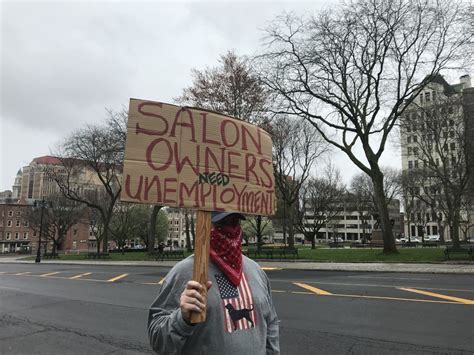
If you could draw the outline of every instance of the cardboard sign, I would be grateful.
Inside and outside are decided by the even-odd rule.
[[[275,188],[272,161],[272,142],[267,132],[253,125],[231,117],[208,111],[156,102],[130,99],[128,127],[123,176],[123,186],[121,200],[138,203],[157,204],[211,211],[234,211],[247,214],[272,215],[275,209]]]

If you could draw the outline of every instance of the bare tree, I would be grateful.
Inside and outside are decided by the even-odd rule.
[[[417,193],[416,189],[418,189],[416,176],[413,172],[409,171],[403,171],[401,178],[401,193],[402,203],[404,208],[406,224],[408,229],[408,240],[411,241],[411,227],[412,219],[411,217],[415,208],[415,204]]]
[[[155,240],[156,232],[156,228],[157,218],[162,206],[158,205],[153,205],[153,207],[150,214],[148,225],[148,229],[147,248],[148,253],[153,253],[154,251]]]
[[[368,222],[372,217],[371,215],[377,214],[377,202],[375,194],[375,190],[372,179],[364,173],[361,173],[356,175],[352,178],[350,191],[355,199],[354,207],[358,212],[362,227],[362,238],[363,242],[366,242],[366,227],[368,227]],[[389,167],[380,167],[383,174],[384,197],[385,195],[387,205],[391,203],[396,198],[400,196],[401,190],[401,174],[399,170]]]
[[[266,94],[258,78],[252,71],[246,58],[237,56],[234,52],[230,51],[226,54],[221,56],[219,62],[219,66],[205,69],[201,71],[196,69],[192,70],[193,81],[193,85],[183,90],[183,95],[175,99],[178,103],[211,110],[228,115],[250,122],[256,122],[258,119],[258,114],[264,111],[266,100]]]
[[[131,239],[134,234],[134,222],[138,222],[133,220],[133,212],[134,205],[130,203],[124,203],[115,206],[113,215],[112,216],[110,224],[110,230],[111,236],[117,245],[119,250],[123,253],[126,243],[127,239]]]
[[[242,222],[243,236],[246,241],[249,245],[249,237],[256,237],[257,241],[257,250],[261,249],[264,243],[263,238],[265,235],[269,236],[273,236],[274,233],[273,224],[270,218],[258,215],[256,216],[248,216],[245,221]]]
[[[303,120],[293,119],[286,116],[280,116],[274,118],[270,124],[266,128],[273,140],[273,159],[275,179],[276,186],[284,203],[283,231],[285,243],[286,243],[286,227],[289,226],[289,234],[288,243],[290,248],[294,248],[294,212],[299,196],[301,187],[309,176],[312,167],[316,160],[327,151],[327,146],[321,139],[316,129],[311,125]]]
[[[460,227],[463,234],[463,238],[464,242],[468,242],[469,241],[468,234],[470,229],[474,227],[474,201],[467,198],[463,200],[461,207],[461,214]]]
[[[191,252],[194,248],[194,224],[195,214],[193,210],[189,209],[184,209],[183,211],[185,219],[185,226],[186,244],[186,248],[188,252]]]
[[[339,171],[335,170],[333,167],[329,166],[326,170],[324,175],[318,178],[309,177],[301,187],[299,202],[296,214],[296,227],[297,231],[303,234],[305,239],[311,241],[312,249],[315,249],[315,242],[318,231],[322,228],[340,212],[340,205],[343,204],[344,188]]]
[[[390,134],[407,106],[430,80],[442,70],[458,64],[460,59],[471,58],[463,49],[469,45],[471,34],[469,27],[467,5],[461,1],[401,0],[360,0],[344,3],[337,8],[328,10],[306,20],[291,15],[280,17],[268,30],[268,48],[255,62],[263,82],[273,92],[274,111],[301,117],[307,120],[316,127],[325,140],[346,154],[354,164],[370,177],[374,185],[377,208],[379,212],[384,244],[384,253],[397,252],[384,193],[383,175],[379,162]]]
[[[47,170],[48,175],[55,180],[64,196],[78,203],[82,203],[95,210],[101,215],[100,219],[103,226],[103,251],[106,252],[108,247],[108,240],[109,226],[114,207],[120,195],[121,189],[121,175],[125,143],[123,140],[124,136],[111,129],[110,126],[91,125],[76,131],[65,140],[56,155],[61,162],[61,168],[54,167]]]

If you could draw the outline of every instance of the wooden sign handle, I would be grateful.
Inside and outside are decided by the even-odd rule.
[[[207,286],[208,276],[209,254],[210,241],[211,221],[211,212],[198,210],[197,213],[197,223],[196,234],[194,244],[194,257],[193,280],[199,282],[203,287],[201,293],[204,299],[204,303],[207,304]],[[206,311],[198,313],[194,311],[191,315],[191,324],[205,322],[206,318]]]

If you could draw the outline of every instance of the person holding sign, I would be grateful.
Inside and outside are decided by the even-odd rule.
[[[202,284],[192,280],[193,270],[193,256],[188,257],[175,265],[166,276],[156,299],[150,307],[148,321],[148,336],[153,350],[159,354],[262,354],[279,354],[279,330],[277,314],[274,307],[268,278],[262,269],[252,260],[242,255],[241,250],[242,231],[239,220],[246,218],[238,212],[213,212],[210,245],[209,279],[208,283],[207,304],[201,294]],[[191,324],[191,315],[195,312],[201,312],[206,309],[207,319],[204,323]]]

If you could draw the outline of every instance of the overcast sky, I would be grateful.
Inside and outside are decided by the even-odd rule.
[[[50,149],[74,130],[86,124],[103,121],[106,107],[116,110],[127,105],[130,97],[167,102],[180,95],[183,88],[191,84],[191,69],[215,66],[220,55],[232,50],[241,55],[251,55],[259,52],[264,34],[263,30],[273,18],[285,11],[308,14],[330,5],[332,1],[290,2],[265,2],[222,1],[218,2],[104,1],[64,1],[46,2],[0,1],[1,11],[1,34],[0,171],[0,191],[11,189],[17,171],[36,157],[50,154]],[[332,154],[333,162],[342,169],[346,182],[357,171],[342,153]],[[393,144],[389,146],[383,160],[385,164],[399,167],[401,163],[398,150]]]

